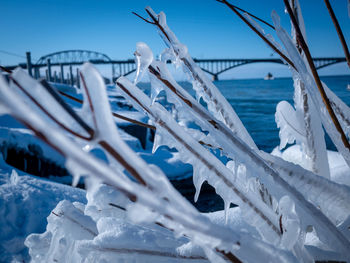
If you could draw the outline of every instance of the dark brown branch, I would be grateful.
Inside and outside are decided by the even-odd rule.
[[[325,92],[318,74],[315,66],[310,52],[302,34],[300,28],[289,3],[288,0],[284,0],[285,5],[291,19],[291,20],[296,32],[296,36],[299,41],[300,45],[304,52],[306,58],[310,67],[311,71],[317,86],[323,101],[330,116],[334,124],[334,125],[341,136],[341,138],[345,147],[349,150],[350,150],[350,145],[342,128],[332,108],[329,100]]]
[[[244,13],[246,13],[250,16],[263,23],[275,30],[275,27],[266,21],[260,18],[245,10],[235,5],[231,4],[233,7]],[[221,0],[217,0],[218,2],[223,3],[225,2]]]
[[[44,79],[43,78],[40,82],[42,85],[50,94],[64,109],[84,130],[92,136],[94,136],[94,131],[70,106],[66,103],[55,89]]]
[[[243,16],[236,10],[236,7],[225,0],[222,0],[222,4],[223,3],[227,6],[243,21],[265,42],[269,46],[280,56],[291,66],[296,70],[296,68],[291,60],[286,56],[269,40],[260,32]]]
[[[151,18],[154,22],[155,25],[160,29],[163,34],[167,39],[170,43],[170,39],[169,37],[162,26],[159,23],[158,19],[155,17],[153,15],[150,11],[146,9],[146,11]]]
[[[0,69],[5,72],[10,73],[12,73],[12,71],[0,65]]]
[[[337,19],[335,14],[333,10],[329,1],[330,0],[324,0],[325,4],[326,4],[327,8],[332,20],[337,32],[339,38],[342,45],[343,49],[347,62],[349,69],[350,67],[350,55],[348,47],[346,42],[344,36]]]
[[[112,112],[112,115],[117,118],[122,119],[131,123],[154,130],[156,129],[155,126],[145,123],[132,119],[122,115],[118,114],[114,112]],[[61,95],[66,97],[82,105],[83,101],[79,99],[64,92],[60,91],[59,92]]]
[[[155,25],[155,23],[146,19],[140,15],[135,12],[132,12],[132,14],[133,14],[140,18],[147,23],[149,23]]]

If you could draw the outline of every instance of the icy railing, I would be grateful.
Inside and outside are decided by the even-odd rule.
[[[0,113],[10,113],[66,158],[66,166],[73,175],[75,184],[81,175],[88,178],[88,205],[61,203],[49,218],[49,227],[43,235],[31,235],[26,242],[34,256],[44,262],[59,254],[63,247],[91,260],[100,258],[100,253],[126,253],[135,260],[142,261],[142,257],[129,254],[152,255],[157,262],[168,258],[208,260],[215,262],[254,262],[258,261],[275,262],[313,262],[314,257],[306,247],[306,236],[311,232],[320,241],[315,244],[321,255],[332,255],[341,260],[349,260],[348,252],[350,247],[348,228],[350,209],[350,188],[330,180],[322,134],[318,129],[322,123],[328,132],[334,131],[326,113],[318,115],[315,108],[322,107],[303,56],[296,48],[296,44],[279,25],[275,14],[274,19],[277,31],[285,46],[286,52],[278,45],[277,49],[295,64],[295,109],[284,101],[280,103],[277,110],[276,119],[281,128],[281,147],[294,140],[305,147],[304,157],[309,163],[308,170],[272,155],[259,151],[238,117],[218,90],[193,61],[184,45],[180,43],[167,25],[164,13],[157,14],[147,8],[153,24],[157,26],[169,48],[164,52],[160,61],[154,60],[152,52],[146,44],[138,42],[135,53],[138,68],[134,83],[123,77],[118,79],[116,85],[137,109],[148,115],[156,128],[154,151],[162,144],[179,151],[181,160],[192,164],[194,171],[193,177],[197,199],[204,180],[212,185],[225,202],[225,223],[217,223],[200,213],[174,189],[162,171],[156,166],[145,163],[120,137],[112,115],[102,77],[91,64],[85,64],[81,72],[84,101],[83,107],[77,112],[71,109],[47,83],[37,83],[19,68],[11,74],[9,84],[0,76]],[[181,64],[192,80],[198,97],[202,96],[208,105],[207,110],[186,92],[172,77],[163,60],[169,59]],[[327,88],[325,88],[344,129],[349,131],[349,108]],[[241,210],[241,217],[249,226],[248,230],[230,227],[230,203],[238,204]],[[144,244],[137,248],[132,248],[134,239],[128,236],[136,232],[155,236],[157,251],[150,245]],[[152,86],[151,99],[135,86],[145,74],[149,74]],[[166,92],[168,102],[174,106],[170,112],[154,101],[161,90]],[[105,152],[109,163],[103,162],[92,155],[90,151],[97,148]],[[216,157],[211,149],[216,149],[229,160],[226,164]],[[262,35],[266,33],[247,17],[250,22]],[[179,240],[170,242],[169,236],[172,231]],[[167,239],[169,246],[157,247]],[[78,224],[78,231],[73,230],[71,223]],[[190,128],[189,123],[195,123],[198,129]],[[64,219],[68,227],[59,227]],[[124,240],[131,247],[121,247]],[[271,36],[266,36],[272,43],[276,43]],[[312,97],[306,104],[306,96]]]

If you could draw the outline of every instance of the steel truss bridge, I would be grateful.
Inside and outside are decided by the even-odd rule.
[[[30,74],[37,78],[40,77],[40,68],[47,68],[48,73],[47,74],[50,80],[52,74],[51,67],[58,66],[62,69],[60,73],[62,79],[64,79],[63,68],[65,66],[70,66],[70,77],[73,81],[72,66],[82,65],[85,62],[90,62],[94,64],[104,65],[111,65],[112,71],[112,79],[121,76],[126,76],[136,71],[136,65],[134,59],[122,60],[113,60],[105,54],[93,51],[83,50],[67,50],[49,54],[41,57],[35,64],[32,65],[30,53],[27,51],[27,63],[18,64],[23,68],[27,68]],[[285,64],[281,59],[273,58],[264,59],[260,58],[242,59],[198,59],[194,58],[194,60],[201,69],[211,75],[212,75],[214,80],[218,80],[218,76],[223,73],[237,67],[253,63],[270,63]],[[319,57],[313,59],[317,70],[337,63],[346,62],[345,57]],[[13,69],[19,65],[14,66],[7,66],[8,69]]]

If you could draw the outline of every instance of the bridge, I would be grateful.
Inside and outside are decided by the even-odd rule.
[[[78,85],[79,78],[74,77],[72,66],[77,66],[82,64],[85,62],[90,62],[94,64],[105,65],[111,65],[112,73],[112,80],[120,76],[126,76],[136,71],[136,65],[134,59],[122,60],[113,60],[105,54],[99,52],[86,50],[67,50],[49,54],[41,57],[38,60],[35,64],[32,63],[30,51],[26,53],[27,58],[27,62],[12,66],[7,66],[6,68],[11,70],[18,66],[28,69],[29,74],[36,78],[40,78],[40,68],[46,69],[46,78],[51,81],[77,83]],[[218,80],[219,75],[231,69],[241,66],[254,63],[270,63],[285,64],[281,59],[273,58],[269,58],[265,59],[261,58],[239,59],[198,59],[194,58],[194,60],[201,69],[209,74],[213,76],[213,80]],[[337,63],[346,62],[345,57],[319,57],[313,59],[317,70]],[[64,67],[69,66],[69,72],[66,79],[64,73]],[[52,72],[52,67],[56,67],[58,66],[61,70]],[[76,77],[78,74],[78,69],[76,69]]]

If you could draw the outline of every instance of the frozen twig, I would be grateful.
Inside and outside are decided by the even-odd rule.
[[[237,11],[235,6],[231,4],[227,1],[225,0],[220,1],[223,3],[227,6],[243,21],[269,46],[284,60],[292,67],[295,68],[295,67],[292,61],[284,54],[279,50],[280,49],[268,39],[258,30],[242,15]]]
[[[171,48],[176,56],[183,64],[189,73],[196,87],[195,90],[199,99],[200,95],[207,102],[209,110],[231,130],[251,147],[257,149],[256,145],[234,110],[228,102],[222,95],[215,86],[195,63],[187,51],[187,48],[181,43],[178,40],[174,34],[167,25],[165,19],[165,14],[161,12],[159,15],[155,14],[153,10],[147,6],[146,11],[159,30],[167,46]]]
[[[350,151],[350,145],[344,132],[339,122],[337,117],[334,112],[332,108],[329,100],[325,92],[314,64],[309,50],[296,19],[288,1],[289,0],[284,0],[285,5],[291,19],[293,25],[296,31],[296,36],[299,40],[300,45],[303,50],[313,76],[320,94],[328,112],[330,116],[337,131],[338,131],[342,141],[345,147]]]
[[[350,67],[350,55],[348,47],[342,31],[335,14],[329,1],[330,0],[324,0],[324,1],[329,13],[335,27],[339,38],[342,45],[343,49],[347,62],[349,69]]]
[[[236,152],[239,148],[239,156],[247,156],[243,159],[251,161],[255,163],[256,167],[259,167],[259,171],[263,174],[267,173],[273,178],[274,182],[281,186],[293,199],[296,203],[297,207],[311,214],[316,215],[312,217],[312,225],[314,225],[316,229],[320,229],[320,231],[325,231],[332,235],[333,237],[342,248],[342,252],[348,246],[348,242],[329,220],[312,205],[307,201],[304,198],[294,187],[292,187],[283,179],[268,165],[265,162],[260,156],[246,146],[246,144],[241,142],[230,135],[228,137],[225,133],[226,136],[213,136],[216,138],[221,138],[224,140],[231,137],[233,145],[236,145]],[[130,93],[131,86],[128,86],[128,89],[122,87],[128,81],[119,79],[117,83],[132,100],[138,104],[140,104],[140,100],[133,94]],[[158,125],[163,125],[164,121],[160,121],[158,116],[157,117],[153,116],[148,107],[143,106],[144,110],[149,114],[150,114],[152,118],[156,118],[161,123]],[[334,247],[333,244],[328,244],[333,247],[338,250],[339,246]],[[321,240],[327,240],[324,235]],[[173,133],[174,131],[169,129],[168,132]],[[231,141],[226,141],[226,144],[231,143]],[[259,177],[263,179],[265,177]]]

